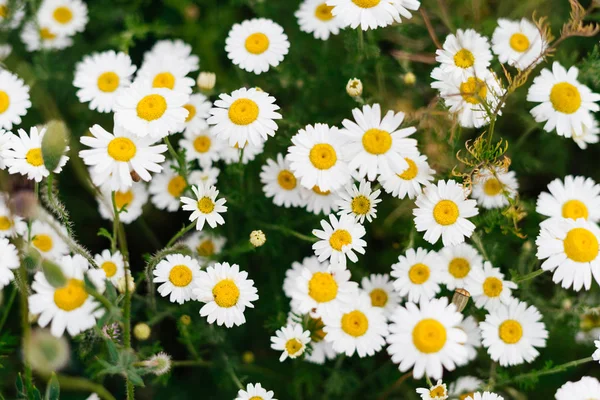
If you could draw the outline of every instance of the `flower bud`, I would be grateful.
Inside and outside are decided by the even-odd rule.
[[[254,363],[255,359],[255,356],[253,352],[249,351],[245,351],[242,355],[242,359],[243,363],[247,364],[251,364]]]
[[[151,370],[151,372],[158,376],[162,375],[166,373],[170,370],[171,366],[171,358],[167,353],[161,352],[142,362],[143,365]]]
[[[36,329],[31,332],[30,337],[24,345],[25,357],[32,369],[43,375],[49,375],[53,372],[58,371],[67,366],[70,356],[70,348],[68,340],[64,336],[58,338],[53,336],[48,330],[42,329]]]
[[[133,277],[129,274],[128,274],[126,279],[125,276],[124,276],[118,279],[117,284],[117,290],[121,293],[125,293],[126,291],[125,283],[126,281],[129,288],[129,292],[130,294],[134,292],[135,290],[135,283]]]
[[[67,144],[69,140],[69,133],[66,124],[62,121],[52,120],[46,126],[46,132],[42,140],[41,148],[44,165],[48,171],[54,171],[59,165],[62,157],[67,149]]]
[[[358,97],[362,95],[363,90],[363,86],[361,80],[357,78],[353,78],[348,81],[346,88],[347,93],[352,97]]]
[[[470,293],[467,290],[459,288],[460,289],[456,289],[453,297],[452,302],[456,307],[458,312],[462,312],[468,303],[470,297]]]
[[[197,79],[197,85],[200,90],[205,91],[209,91],[213,89],[216,83],[216,74],[211,72],[200,72],[200,73]]]
[[[264,233],[260,230],[256,230],[251,232],[250,237],[250,242],[254,247],[258,247],[263,246],[266,241],[266,237]]]
[[[403,80],[406,85],[411,86],[415,84],[416,82],[416,77],[414,73],[410,72],[408,72],[403,76]]]
[[[183,325],[188,326],[191,324],[191,318],[190,316],[186,314],[187,315],[183,315],[180,317],[180,321]]]
[[[53,262],[49,260],[42,260],[42,269],[44,276],[50,285],[55,288],[59,288],[65,286],[67,282],[67,280],[63,273],[61,268]]]
[[[151,330],[150,326],[145,323],[140,323],[136,324],[133,330],[134,335],[137,340],[143,341],[147,340],[150,336],[151,332]]]

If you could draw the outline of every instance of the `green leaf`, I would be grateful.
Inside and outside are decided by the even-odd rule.
[[[47,130],[42,140],[41,148],[44,165],[51,172],[55,170],[59,165],[61,157],[64,155],[67,146],[69,134],[66,124],[62,121],[52,120],[46,126]]]
[[[57,377],[55,373],[53,372],[51,377],[48,382],[45,395],[45,400],[59,400],[60,396],[60,385]]]
[[[106,229],[104,228],[100,228],[97,234],[99,236],[104,237],[108,239],[112,242],[113,238],[111,233]]]
[[[16,383],[16,387],[18,395],[19,394],[23,394],[24,392],[24,387],[22,377],[20,372],[17,376]]]
[[[49,284],[55,288],[66,286],[67,280],[59,266],[53,262],[48,260],[42,260],[42,269],[45,277]]]

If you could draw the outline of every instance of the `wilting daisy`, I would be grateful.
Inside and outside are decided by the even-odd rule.
[[[0,238],[4,237],[8,237],[10,238],[18,236],[23,235],[27,229],[27,225],[25,221],[20,217],[14,214],[8,206],[6,197],[0,195]]]
[[[507,206],[510,203],[507,197],[512,198],[516,196],[518,188],[518,184],[514,171],[505,171],[497,167],[492,170],[481,170],[475,177],[471,196],[476,199],[479,205],[487,209],[500,208]]]
[[[148,198],[148,192],[144,184],[140,183],[135,183],[130,187],[123,191],[115,190],[114,204],[119,212],[119,220],[123,223],[128,224],[134,221],[142,215],[144,205],[146,205]],[[112,193],[107,187],[102,187],[102,197],[98,199],[99,209],[100,214],[104,219],[113,220],[114,216],[114,211]]]
[[[322,191],[331,190],[336,190],[346,184],[351,179],[351,172],[346,162],[345,147],[346,141],[338,128],[319,123],[314,125],[308,125],[291,138],[293,145],[288,148],[288,156],[292,171],[304,187],[310,189],[317,185]]]
[[[88,12],[87,5],[81,0],[44,0],[40,6],[37,13],[37,17],[41,26],[45,26],[54,34],[60,36],[71,36],[78,32],[83,32],[88,21]]]
[[[300,28],[303,32],[312,33],[315,38],[323,40],[327,40],[332,35],[338,35],[341,25],[340,18],[335,17],[332,13],[333,6],[327,5],[326,0],[304,0],[301,4],[299,9],[295,13]]]
[[[458,245],[445,247],[440,250],[439,254],[442,267],[442,281],[446,286],[450,290],[461,288],[466,288],[468,280],[474,270],[483,271],[483,259],[476,249],[467,243],[462,243]]]
[[[558,135],[570,138],[573,134],[580,135],[583,130],[582,125],[592,127],[592,112],[597,112],[600,108],[596,102],[600,101],[600,94],[593,93],[590,89],[577,81],[578,71],[577,67],[571,67],[568,71],[557,62],[553,62],[552,71],[544,68],[534,80],[528,91],[527,100],[531,102],[541,103],[532,109],[531,113],[537,122],[546,122],[543,130],[550,132],[555,129]]]
[[[384,316],[389,317],[397,306],[399,305],[401,298],[400,294],[394,290],[394,285],[388,274],[371,274],[371,275],[363,277],[361,281],[361,288],[370,296],[372,307],[379,307],[383,309]]]
[[[197,261],[191,257],[180,254],[170,254],[158,263],[153,271],[154,278],[152,282],[161,284],[157,289],[161,296],[165,297],[169,296],[170,302],[182,304],[193,298],[192,290],[197,287],[195,282],[200,276],[200,267]]]
[[[390,333],[387,338],[389,344],[388,351],[394,363],[399,364],[400,371],[404,372],[412,368],[414,378],[419,379],[425,374],[433,379],[441,379],[444,367],[450,371],[455,369],[457,363],[463,363],[467,356],[467,351],[463,345],[466,341],[466,333],[457,327],[464,317],[456,309],[455,304],[448,304],[448,299],[444,297],[427,301],[421,301],[419,306],[411,302],[397,308],[391,318]]]
[[[151,202],[159,209],[174,212],[178,210],[180,206],[180,198],[187,186],[186,179],[173,169],[176,164],[170,160],[165,166],[163,172],[154,176],[149,186],[149,191],[151,195]]]
[[[237,394],[237,397],[233,400],[278,400],[273,397],[275,392],[271,391],[268,391],[261,387],[261,383],[251,384],[251,383],[247,385],[246,390],[240,389]]]
[[[321,221],[321,226],[323,230],[314,229],[311,233],[321,240],[313,244],[312,247],[320,262],[328,259],[333,264],[346,265],[346,256],[353,262],[358,262],[358,257],[354,252],[365,254],[366,243],[362,238],[366,233],[365,228],[354,220],[356,219],[349,215],[343,215],[338,219],[330,213],[329,218],[329,223],[325,219]]]
[[[419,156],[404,157],[409,167],[401,173],[391,172],[387,174],[382,174],[377,178],[385,191],[395,197],[402,199],[408,196],[409,199],[413,199],[419,195],[422,191],[422,186],[430,183],[433,179],[433,174],[435,174],[435,170],[431,169],[427,161],[427,157],[423,155],[417,155]]]
[[[436,60],[441,64],[440,69],[443,75],[448,75],[453,80],[465,81],[467,78],[475,76],[481,77],[486,73],[492,59],[492,55],[488,39],[472,29],[458,29],[456,34],[449,34],[446,38],[442,49],[436,50]]]
[[[216,186],[220,172],[219,168],[213,167],[209,167],[198,170],[192,171],[189,175],[189,181],[192,182],[204,183],[205,186],[208,185]]]
[[[579,134],[573,131],[572,138],[578,146],[582,149],[587,149],[588,144],[594,144],[600,142],[600,128],[596,119],[592,119],[592,123],[590,127],[582,123],[582,132]]]
[[[429,388],[417,388],[416,391],[421,397],[422,400],[446,400],[448,397],[448,391],[445,384],[439,379],[436,384]]]
[[[68,236],[66,230],[61,226],[56,226],[60,231],[61,235],[55,231],[53,227],[47,223],[37,220],[31,224],[31,243],[35,249],[39,251],[43,257],[53,260],[56,260],[69,253],[69,249],[67,245],[60,236],[66,237]],[[58,225],[55,222],[54,225]]]
[[[393,285],[397,292],[402,296],[408,296],[408,301],[418,303],[421,299],[425,300],[434,298],[436,294],[440,292],[440,284],[442,281],[442,272],[440,259],[435,251],[428,251],[420,247],[415,250],[411,248],[407,250],[404,256],[400,255],[397,262],[391,266],[392,269],[391,276],[396,278]]]
[[[178,38],[177,40],[161,40],[156,42],[150,51],[146,52],[144,55],[144,63],[150,62],[151,59],[169,57],[176,59],[181,63],[185,64],[189,71],[195,71],[199,69],[199,57],[192,54],[192,47]]]
[[[467,334],[467,339],[464,345],[467,351],[467,358],[464,363],[456,363],[460,366],[465,365],[470,361],[474,360],[477,356],[477,348],[480,348],[482,344],[481,341],[481,332],[479,328],[478,323],[473,316],[469,316],[463,319],[463,320],[457,327],[463,330]]]
[[[546,340],[549,332],[545,329],[545,324],[541,322],[542,316],[536,307],[529,306],[524,302],[514,299],[508,303],[502,305],[486,316],[485,321],[480,323],[481,332],[483,339],[483,344],[486,348],[492,360],[499,362],[501,366],[511,366],[533,361],[539,354],[537,348],[542,348],[546,346]]]
[[[220,156],[223,161],[228,165],[235,163],[247,164],[251,161],[255,159],[257,155],[261,154],[264,150],[264,143],[260,143],[259,145],[254,145],[248,142],[246,142],[244,146],[241,147],[237,145],[233,146],[229,146],[226,142],[221,148],[220,151]]]
[[[211,261],[211,257],[219,255],[225,246],[226,238],[222,236],[201,232],[193,232],[183,241],[193,252],[202,266],[209,266],[215,263]]]
[[[582,219],[575,220],[567,219],[551,219],[542,224],[540,233],[536,240],[537,250],[537,258],[544,261],[540,267],[546,271],[554,271],[553,279],[554,283],[560,283],[563,288],[572,288],[579,292],[584,286],[586,291],[591,289],[592,273],[596,281],[600,284],[600,261],[599,252],[600,230],[596,224]]]
[[[200,272],[199,277],[196,282],[196,288],[192,290],[198,301],[206,303],[200,310],[200,315],[207,318],[208,323],[212,324],[216,321],[219,326],[224,325],[229,328],[235,325],[239,326],[246,322],[244,314],[245,307],[254,308],[252,302],[258,300],[257,290],[254,286],[254,281],[247,279],[248,275],[246,271],[240,271],[238,264],[229,265],[229,263],[217,263]]]
[[[359,25],[362,30],[374,29],[390,25],[395,22],[401,22],[401,15],[410,20],[411,16],[410,10],[416,10],[420,7],[420,2],[416,0],[402,0],[386,1],[380,2],[380,0],[328,0],[327,5],[333,7],[332,14],[341,20],[343,27],[350,27],[355,30]]]
[[[0,289],[1,289],[8,285],[14,278],[14,273],[11,271],[17,269],[20,265],[20,261],[18,251],[16,247],[12,244],[5,238],[0,238],[0,254],[2,254],[2,257],[0,261]]]
[[[424,239],[433,244],[437,242],[441,235],[444,246],[454,245],[464,242],[464,237],[470,237],[476,226],[467,219],[478,214],[478,211],[475,200],[466,199],[463,187],[454,180],[447,181],[438,181],[436,185],[430,185],[424,188],[423,192],[417,198],[415,203],[417,207],[413,211],[416,228],[419,232],[425,231]]]
[[[191,134],[195,134],[208,128],[207,120],[210,116],[210,111],[212,107],[212,103],[207,97],[200,93],[191,94],[189,101],[183,107],[188,110],[188,114],[184,123],[185,127],[185,132]]]
[[[92,178],[97,186],[107,185],[112,190],[120,190],[125,191],[132,186],[133,182],[131,175],[132,170],[144,181],[150,181],[151,177],[149,171],[157,173],[163,169],[160,165],[166,158],[161,154],[167,151],[167,145],[154,145],[155,140],[148,137],[141,138],[118,125],[114,126],[114,133],[110,133],[99,125],[95,125],[89,129],[92,136],[82,136],[79,142],[93,149],[79,151],[79,155],[83,160],[85,164],[91,166]]]
[[[281,26],[271,20],[263,18],[256,18],[254,19],[246,20],[239,24],[234,24],[227,37],[225,49],[229,58],[234,64],[247,71],[259,74],[266,72],[272,67],[278,66],[288,52],[290,45],[288,38]]]
[[[486,391],[482,393],[480,392],[475,392],[466,397],[465,396],[465,400],[504,400],[504,398],[496,393]]]
[[[281,362],[288,358],[294,359],[301,356],[306,351],[306,346],[311,340],[310,336],[311,334],[309,330],[304,331],[301,324],[289,324],[276,331],[275,336],[271,336],[271,348],[275,350],[282,351],[279,361]]]
[[[12,129],[13,125],[20,125],[22,121],[21,117],[25,116],[28,110],[31,106],[29,91],[29,86],[25,85],[22,79],[4,69],[0,69],[0,129]]]
[[[193,211],[189,218],[190,221],[196,221],[196,230],[202,230],[206,222],[212,228],[225,223],[224,219],[220,214],[227,211],[226,202],[224,198],[217,199],[219,192],[214,186],[203,185],[202,183],[196,186],[192,186],[191,188],[196,198],[182,197],[180,199],[183,204],[182,209],[186,211]]]
[[[542,61],[541,55],[545,51],[547,44],[543,39],[538,28],[531,22],[524,18],[519,21],[508,20],[502,18],[498,20],[498,26],[494,31],[492,38],[492,48],[501,63],[507,63],[521,70],[538,63]]]
[[[303,204],[303,199],[301,195],[301,187],[298,183],[296,178],[290,169],[289,159],[278,152],[276,160],[271,159],[267,159],[266,164],[262,166],[262,170],[260,174],[260,178],[266,197],[273,198],[273,203],[279,206],[285,206],[286,208],[299,206]]]
[[[590,178],[569,175],[564,178],[564,182],[557,178],[548,184],[548,191],[551,193],[543,192],[539,195],[536,206],[536,212],[543,215],[553,218],[567,218],[575,220],[581,218],[597,223],[600,219],[600,185]]]
[[[186,131],[183,137],[179,142],[179,146],[186,151],[186,160],[189,161],[197,160],[201,167],[209,167],[221,158],[221,152],[226,143],[216,137],[210,128],[197,131],[196,133],[190,133],[193,131]]]
[[[24,24],[24,26],[21,32],[21,39],[25,45],[27,51],[31,52],[41,50],[58,50],[70,47],[73,43],[72,37],[57,35],[51,32],[47,26],[39,25],[39,22],[33,21],[29,21]]]
[[[504,279],[504,275],[499,268],[494,268],[490,262],[486,261],[483,265],[483,269],[473,269],[467,279],[467,284],[466,289],[471,295],[477,308],[484,308],[491,312],[498,308],[502,303],[506,303],[512,299],[512,291],[518,287],[514,282]]]
[[[91,110],[97,110],[104,113],[112,112],[118,95],[122,89],[130,85],[132,76],[136,70],[136,66],[132,64],[131,58],[125,53],[110,50],[100,53],[95,53],[85,56],[82,61],[76,64],[75,73],[73,84],[78,89],[77,94],[80,102],[90,102],[89,106]]]
[[[0,30],[9,30],[13,29],[18,28],[25,15],[25,5],[21,3],[12,2],[9,0],[0,0]]]
[[[459,400],[464,400],[469,397],[473,397],[475,391],[484,385],[484,382],[477,378],[472,376],[462,376],[451,384],[449,388],[449,394],[453,399],[456,398]]]
[[[337,192],[333,192],[329,190],[325,191],[321,190],[318,186],[315,186],[311,189],[301,188],[301,195],[305,202],[307,211],[311,212],[317,215],[321,213],[328,215],[333,212],[337,211],[338,207],[336,203],[339,199],[339,196]]]
[[[112,252],[106,248],[102,253],[94,255],[94,260],[97,265],[103,270],[106,276],[106,279],[110,281],[116,286],[119,279],[125,276],[124,261],[122,254],[118,251]]]
[[[376,216],[376,205],[382,201],[379,198],[380,190],[371,191],[371,183],[363,180],[360,183],[358,187],[355,185],[347,185],[343,191],[337,192],[340,198],[337,202],[339,209],[338,213],[340,216],[347,215],[351,215],[360,223],[364,223],[365,217],[370,223]]]
[[[556,400],[586,400],[600,397],[600,381],[594,377],[584,376],[579,381],[573,382],[569,381],[562,385],[557,391],[555,395]]]

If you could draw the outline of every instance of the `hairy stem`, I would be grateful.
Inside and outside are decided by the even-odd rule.
[[[183,228],[174,235],[169,241],[165,247],[171,247],[177,240],[188,232],[197,225],[195,220],[188,225]]]

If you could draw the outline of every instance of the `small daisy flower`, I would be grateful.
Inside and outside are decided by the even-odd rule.
[[[468,29],[464,30],[458,29],[456,34],[449,34],[446,38],[442,49],[436,50],[436,60],[441,64],[440,69],[443,75],[448,75],[454,80],[465,80],[473,75],[480,76],[484,75],[488,68],[492,59],[492,55],[488,39],[472,29]]]
[[[48,26],[40,25],[40,21],[29,21],[24,24],[24,26],[21,32],[21,39],[25,45],[27,51],[32,52],[40,50],[60,50],[69,47],[73,44],[72,37],[57,35],[51,32]]]
[[[181,63],[184,64],[189,71],[195,71],[199,69],[199,57],[192,54],[192,47],[178,38],[177,40],[161,40],[155,43],[151,50],[144,54],[144,63],[148,63],[151,58],[163,58],[168,57],[176,59]]]
[[[551,193],[543,192],[539,195],[536,206],[536,212],[543,215],[553,218],[566,218],[575,220],[581,218],[597,223],[600,219],[600,185],[590,178],[569,175],[564,178],[564,182],[559,179],[554,180],[548,184],[548,191]]]
[[[12,244],[5,238],[0,238],[0,254],[2,254],[2,257],[0,261],[0,290],[6,286],[12,281],[14,280],[14,273],[11,271],[16,269],[20,266],[20,262],[19,255],[17,248]]]
[[[301,31],[314,34],[313,35],[316,39],[327,40],[332,35],[336,35],[339,33],[341,26],[340,18],[336,17],[332,14],[332,6],[327,5],[326,0],[304,0],[295,14]]]
[[[290,45],[288,38],[281,26],[271,20],[262,18],[257,18],[246,20],[239,24],[234,24],[227,37],[225,49],[229,58],[234,64],[247,71],[252,72],[258,75],[267,71],[272,67],[278,66],[288,52]]]
[[[316,256],[309,256],[311,257],[306,257],[300,262],[294,261],[291,266],[286,272],[283,284],[283,288],[284,292],[287,297],[292,298],[293,294],[296,290],[298,285],[298,279],[302,274],[304,268],[308,268],[309,270],[314,271],[321,269],[326,268],[327,264],[319,262]]]
[[[396,278],[393,284],[396,291],[403,297],[407,296],[410,302],[418,303],[421,299],[426,300],[434,298],[437,293],[441,290],[439,285],[442,280],[442,271],[440,267],[440,259],[435,251],[428,251],[422,248],[417,248],[416,251],[413,249],[408,249],[405,254],[398,257],[398,263],[392,264],[392,269],[391,276]]]
[[[342,27],[350,27],[355,30],[359,25],[362,30],[375,29],[379,27],[385,27],[396,22],[401,22],[401,15],[408,19],[412,18],[409,10],[415,11],[419,8],[420,2],[416,0],[395,0],[391,1],[369,0],[328,0],[327,5],[333,7],[332,14],[341,20]]]
[[[536,348],[545,348],[548,333],[543,322],[541,322],[542,316],[536,307],[530,306],[513,298],[511,302],[501,305],[494,311],[487,315],[485,321],[480,323],[481,332],[483,339],[483,344],[486,348],[491,358],[502,366],[511,366],[521,364],[525,362],[530,363],[540,354]]]
[[[505,171],[497,167],[492,170],[482,170],[475,177],[471,196],[477,200],[478,204],[487,209],[501,208],[506,206],[510,203],[507,197],[514,198],[519,188],[514,171]]]
[[[31,224],[31,243],[35,249],[39,251],[42,256],[48,259],[57,260],[69,253],[69,248],[58,233],[54,230],[52,226],[44,222],[37,220]],[[67,237],[68,235],[65,228],[61,226],[59,228],[63,237]]]
[[[595,361],[596,361],[600,362],[600,340],[595,340],[594,343],[596,349],[592,355],[592,359]]]
[[[118,211],[122,210],[119,215],[119,221],[125,224],[130,224],[142,215],[144,206],[147,202],[149,196],[145,184],[137,183],[123,191],[115,191],[115,204]],[[104,186],[101,190],[103,197],[98,199],[99,209],[100,214],[104,219],[112,221],[114,218],[114,212],[112,192]]]
[[[509,302],[512,298],[512,290],[517,289],[517,285],[513,282],[504,279],[504,275],[499,268],[494,268],[490,262],[486,261],[483,265],[483,269],[473,269],[467,279],[466,289],[471,295],[477,308],[484,308],[489,311],[493,311],[503,303]]]
[[[307,189],[302,187],[301,194],[302,197],[306,206],[307,211],[311,212],[317,215],[321,213],[328,215],[338,210],[337,201],[339,200],[339,196],[337,192],[333,192],[329,190],[325,191],[321,190],[319,186],[315,186],[311,189]]]
[[[291,138],[293,145],[288,148],[288,156],[292,171],[304,187],[310,189],[317,185],[323,191],[339,189],[351,179],[351,173],[346,160],[345,147],[346,141],[338,128],[319,123],[314,125],[308,125]]]
[[[254,281],[247,279],[248,275],[246,271],[240,271],[238,264],[229,265],[229,263],[217,263],[212,266],[208,267],[206,271],[200,271],[199,277],[196,281],[196,287],[193,291],[199,301],[206,303],[200,310],[200,315],[207,318],[208,323],[211,324],[216,321],[219,326],[224,325],[229,328],[235,325],[238,326],[245,323],[244,311],[246,307],[253,308],[252,302],[258,300],[257,290],[254,285]]]
[[[483,259],[476,249],[470,245],[462,242],[461,244],[442,248],[439,253],[442,270],[442,281],[450,291],[451,290],[462,288],[466,288],[468,280],[474,270],[483,271]]]
[[[382,308],[385,317],[390,317],[396,307],[400,304],[401,298],[400,294],[394,289],[394,285],[388,274],[371,274],[371,275],[363,277],[361,281],[361,287],[370,297],[372,306]]]
[[[255,384],[248,384],[245,390],[240,389],[237,394],[237,397],[233,400],[278,400],[273,397],[275,392],[271,391],[268,391],[261,387],[260,382]]]
[[[192,135],[200,132],[208,128],[207,120],[210,116],[210,111],[212,107],[212,103],[207,97],[200,93],[191,94],[189,101],[183,106],[189,112],[184,123],[185,128],[185,132]]]
[[[0,0],[0,30],[10,30],[18,28],[23,19],[25,15],[25,9],[24,4],[20,4],[9,0]]]
[[[365,254],[366,243],[362,238],[366,233],[365,228],[354,220],[354,218],[348,215],[344,215],[337,219],[333,214],[329,214],[329,224],[326,219],[321,220],[321,226],[323,230],[314,229],[311,233],[321,240],[313,244],[312,247],[320,262],[328,259],[333,264],[346,265],[346,257],[353,262],[357,262],[358,258],[354,252]]]
[[[159,209],[174,212],[180,208],[180,196],[184,193],[187,186],[185,178],[177,173],[173,168],[176,164],[172,161],[168,161],[163,171],[163,172],[154,176],[149,186],[149,191],[151,195],[151,202]]]
[[[588,144],[594,144],[600,142],[600,128],[596,119],[592,119],[592,124],[589,126],[582,124],[582,130],[579,134],[575,132],[572,133],[572,138],[579,147],[584,150],[588,148]]]
[[[430,243],[435,244],[441,236],[444,246],[454,245],[464,242],[464,237],[470,237],[475,228],[474,224],[467,219],[478,214],[478,211],[475,200],[466,199],[463,187],[454,180],[438,181],[436,185],[430,185],[424,188],[423,193],[418,196],[415,203],[417,207],[413,211],[416,228],[419,232],[425,231],[424,239]]]
[[[377,210],[376,205],[382,201],[378,198],[382,190],[371,191],[371,183],[363,180],[360,183],[358,187],[355,185],[347,185],[344,191],[337,192],[340,198],[337,202],[339,208],[338,215],[350,215],[354,217],[356,221],[362,224],[366,218],[369,223],[376,217]]]
[[[193,255],[197,257],[201,266],[210,266],[214,264],[214,261],[211,261],[211,258],[220,254],[224,247],[226,242],[226,238],[218,235],[201,232],[192,232],[183,242],[193,251]]]
[[[27,229],[27,225],[25,221],[20,217],[16,215],[11,211],[6,202],[7,199],[3,196],[0,195],[0,238],[6,237],[11,238],[23,235]]]
[[[158,88],[163,88],[172,90],[176,92],[188,95],[192,94],[192,88],[195,84],[195,79],[185,76],[190,72],[185,63],[181,63],[178,58],[173,58],[167,54],[162,56],[152,57],[142,64],[136,76],[136,82],[140,82],[145,89]],[[188,117],[191,115],[188,112]]]
[[[555,395],[556,400],[586,400],[600,397],[600,381],[594,377],[584,376],[579,381],[573,382],[569,381],[562,385],[557,391]]]
[[[556,128],[557,135],[569,138],[574,134],[578,135],[582,134],[583,126],[591,127],[593,123],[592,112],[600,111],[600,107],[597,103],[600,99],[600,94],[593,93],[590,89],[577,81],[578,71],[577,67],[571,67],[568,71],[557,62],[553,62],[552,71],[545,68],[540,73],[533,81],[527,95],[527,101],[541,103],[530,110],[536,122],[546,122],[543,129],[549,133]]]
[[[301,206],[304,202],[301,195],[302,191],[302,187],[298,183],[296,178],[290,169],[290,164],[288,157],[284,157],[281,153],[278,153],[276,160],[271,159],[267,159],[266,164],[262,166],[262,170],[260,174],[260,178],[266,197],[273,198],[273,203],[278,206],[293,207]]]
[[[487,392],[487,391],[482,393],[480,392],[476,392],[465,398],[465,400],[503,400],[505,399],[501,396],[492,392]]]
[[[234,146],[230,146],[226,144],[220,148],[220,157],[227,165],[240,163],[240,159],[242,164],[247,164],[255,159],[257,155],[261,154],[264,150],[264,143],[260,143],[259,145],[254,145],[250,143],[246,142],[245,145],[240,148],[237,144]]]
[[[196,198],[182,197],[180,199],[183,204],[182,209],[185,211],[193,211],[189,218],[190,221],[196,221],[196,229],[200,231],[206,222],[212,228],[225,223],[224,219],[220,214],[227,211],[226,202],[224,198],[217,199],[219,192],[214,186],[203,185],[202,183],[196,186],[192,186],[191,188]]]
[[[506,63],[519,69],[523,70],[532,65],[536,65],[542,61],[543,57],[541,56],[548,45],[542,37],[538,28],[531,22],[524,18],[519,21],[508,20],[502,18],[498,20],[498,26],[494,31],[492,38],[492,49],[501,63]]]
[[[452,399],[456,398],[459,400],[464,400],[469,397],[473,397],[474,394],[478,389],[484,385],[483,381],[475,377],[471,376],[462,376],[450,385],[449,390],[449,394]]]
[[[392,322],[389,327],[390,333],[387,338],[389,344],[388,351],[394,363],[399,364],[399,369],[402,373],[412,368],[414,379],[419,379],[426,374],[433,379],[441,379],[444,368],[450,371],[454,370],[458,363],[463,363],[467,356],[467,351],[463,345],[466,341],[466,334],[461,329],[457,328],[463,317],[453,304],[448,304],[448,299],[444,298],[421,301],[419,306],[411,302],[397,308],[392,317]]]
[[[190,257],[179,254],[170,254],[158,263],[153,271],[154,278],[153,283],[162,283],[157,289],[161,296],[165,297],[169,296],[169,300],[173,303],[177,303],[181,304],[193,298],[192,291],[197,287],[195,281],[200,278],[200,267],[197,261]]]
[[[189,161],[197,160],[200,166],[205,167],[203,168],[209,167],[218,161],[221,157],[222,150],[226,145],[226,143],[216,137],[211,129],[204,129],[192,134],[191,131],[186,131],[183,138],[179,142],[179,147],[186,150],[186,160]]]
[[[199,170],[195,170],[190,173],[188,180],[194,183],[202,183],[206,186],[216,186],[220,172],[219,168],[213,167],[208,167]]]
[[[81,0],[44,0],[38,9],[37,16],[41,26],[45,26],[54,34],[60,36],[71,36],[79,32],[83,32],[88,21],[88,9],[86,4]]]
[[[94,256],[94,260],[97,265],[103,270],[106,276],[106,279],[112,282],[115,287],[119,279],[125,276],[124,260],[122,254],[118,251],[111,254],[110,250],[106,249],[101,253]]]
[[[13,125],[20,125],[22,121],[21,117],[25,116],[28,110],[31,106],[29,91],[29,86],[24,84],[24,81],[17,76],[5,70],[0,69],[0,129],[12,129]]]
[[[122,90],[130,85],[132,76],[136,70],[136,66],[132,64],[131,58],[127,54],[110,50],[85,56],[82,61],[76,64],[75,73],[73,84],[78,90],[77,95],[81,103],[90,102],[89,108],[104,113],[113,112],[116,100]]]
[[[409,199],[413,199],[422,193],[422,186],[427,185],[432,181],[435,170],[431,169],[427,161],[427,157],[423,155],[404,157],[409,167],[400,173],[391,172],[387,174],[383,174],[379,175],[378,180],[385,191],[395,197],[402,199],[408,196]]]
[[[283,351],[278,361],[282,362],[289,357],[291,360],[301,356],[306,351],[306,346],[311,340],[310,336],[311,334],[309,330],[304,331],[301,324],[289,324],[276,331],[275,336],[271,336],[271,348],[278,351]]]
[[[481,332],[478,323],[473,316],[469,316],[463,319],[463,320],[457,327],[463,330],[467,334],[467,339],[464,345],[467,350],[467,358],[463,364],[457,362],[457,365],[461,366],[465,365],[469,362],[476,359],[477,355],[477,348],[480,348],[482,346],[481,337]]]
[[[429,388],[417,388],[416,391],[420,395],[422,400],[446,400],[448,397],[448,392],[445,384],[441,382],[443,381],[438,379],[437,384]]]

